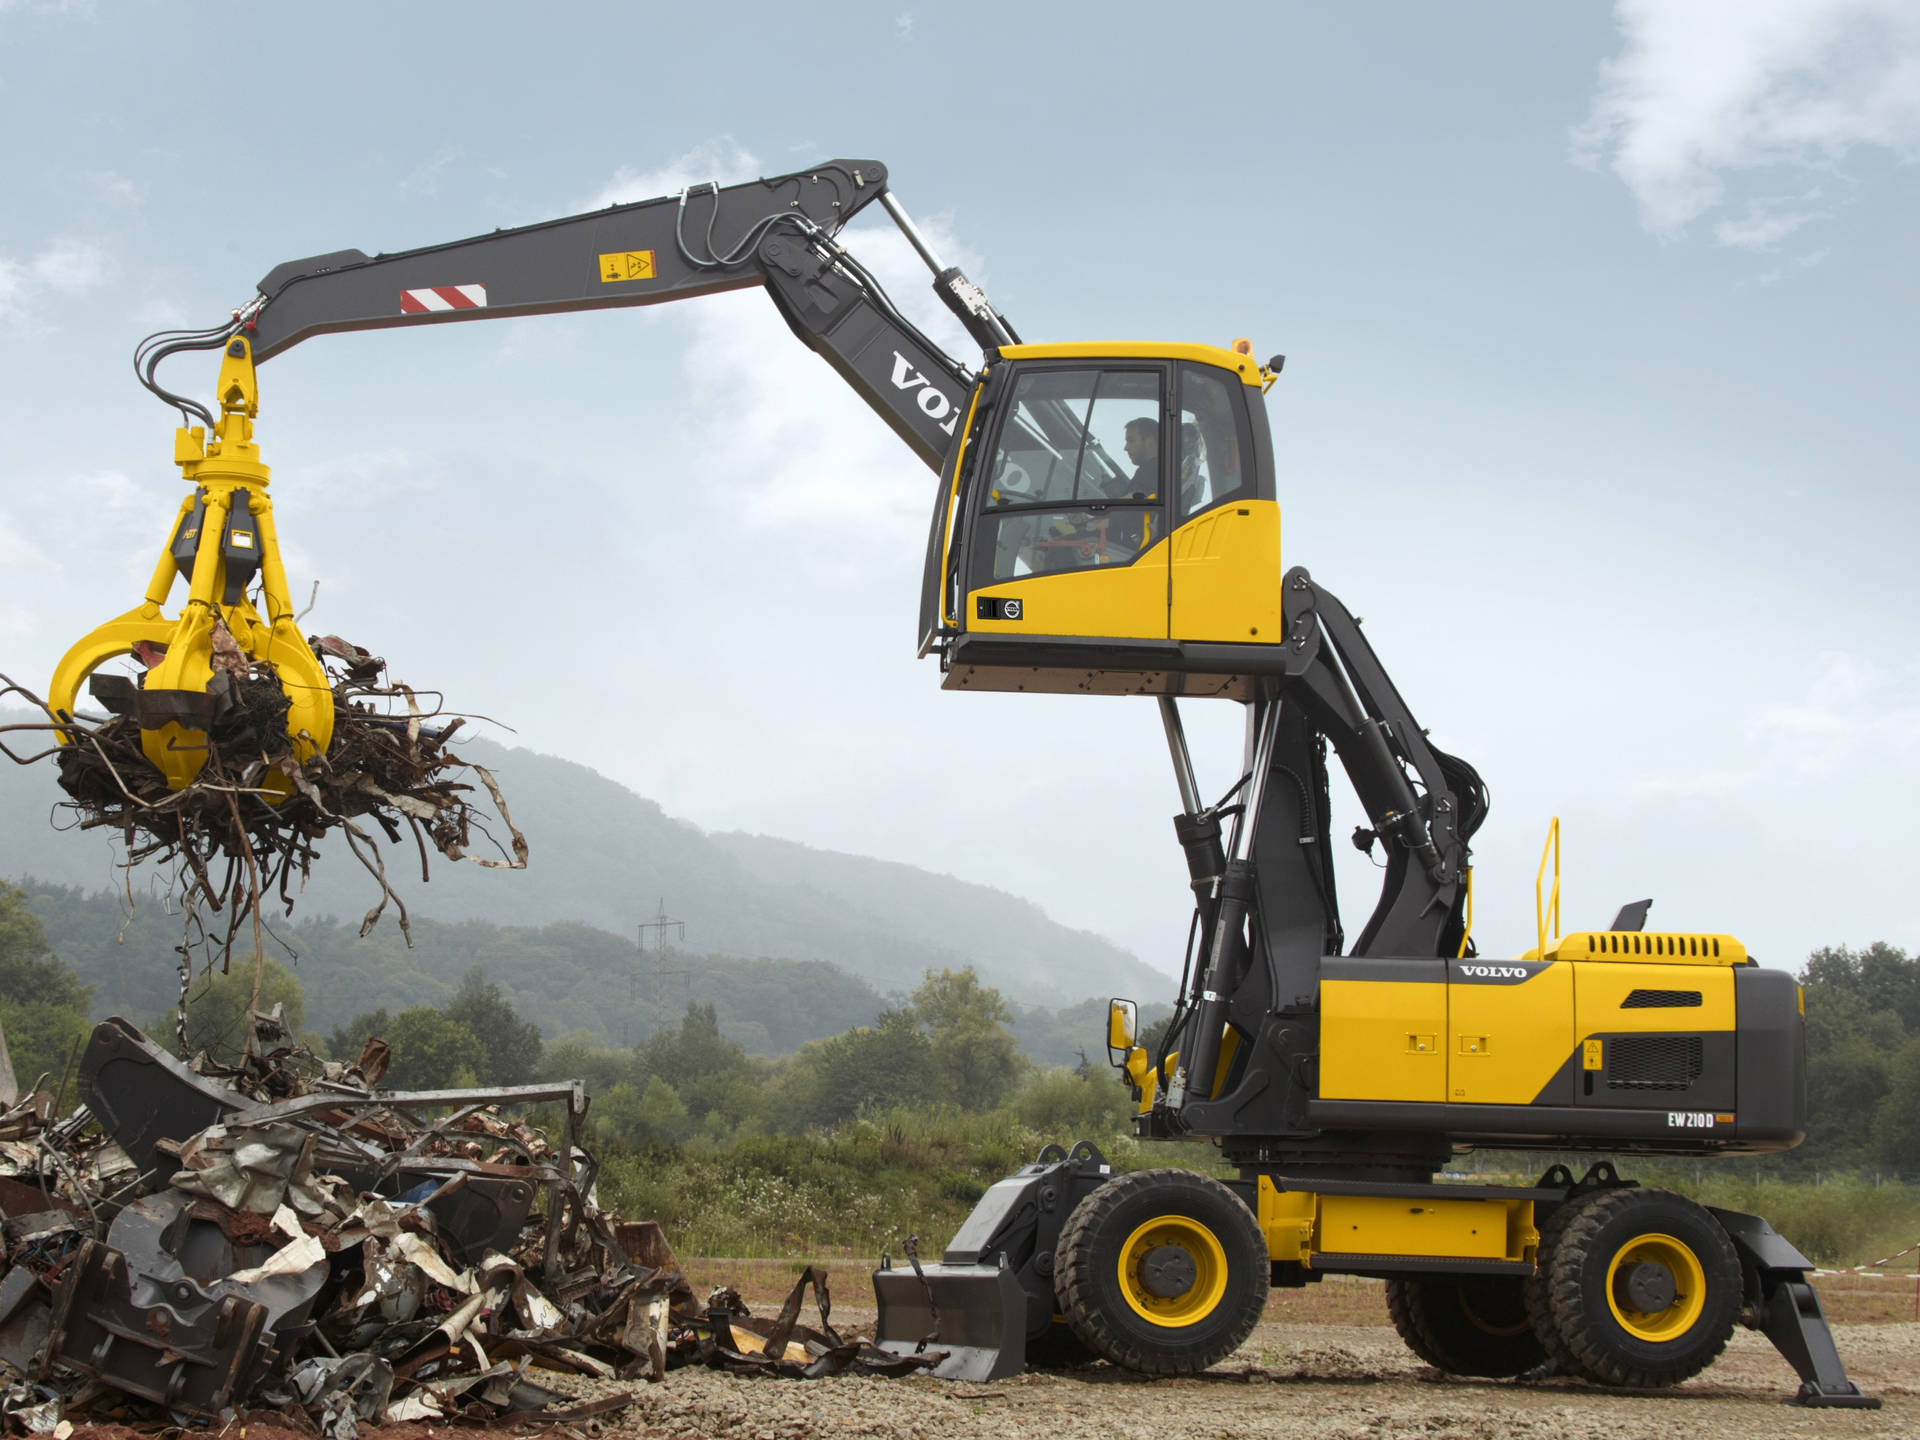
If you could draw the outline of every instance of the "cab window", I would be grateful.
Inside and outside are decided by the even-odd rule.
[[[1163,462],[1161,457],[1162,383],[1158,370],[1032,370],[1017,376],[1005,422],[988,471],[972,576],[974,586],[1028,575],[1130,563],[1160,538]]]
[[[1243,386],[1239,380],[1209,366],[1182,364],[1179,374],[1179,421],[1176,448],[1177,483],[1174,497],[1178,522],[1226,500],[1253,497],[1252,467],[1245,429]]]

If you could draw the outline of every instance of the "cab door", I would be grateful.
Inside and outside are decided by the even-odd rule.
[[[1164,639],[1168,634],[1169,567],[1162,440],[1168,366],[1151,363],[1100,366],[1072,362],[1017,365],[984,468],[970,481],[972,509],[962,622],[970,632],[1017,636]]]
[[[1173,465],[1169,499],[1173,514],[1170,635],[1174,640],[1263,644],[1278,643],[1282,637],[1280,512],[1261,464],[1271,452],[1260,389],[1245,384],[1240,374],[1219,366],[1185,362],[1176,366],[1175,421],[1168,448]]]

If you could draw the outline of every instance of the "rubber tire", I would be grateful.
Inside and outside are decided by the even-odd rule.
[[[1543,1236],[1538,1272],[1529,1292],[1529,1309],[1541,1339],[1557,1362],[1565,1357],[1564,1369],[1605,1385],[1638,1388],[1664,1388],[1691,1378],[1712,1363],[1729,1340],[1743,1297],[1740,1262],[1723,1228],[1704,1208],[1676,1193],[1659,1189],[1624,1188],[1603,1190],[1561,1208]],[[1683,1242],[1700,1262],[1704,1278],[1704,1309],[1690,1328],[1672,1340],[1654,1342],[1631,1335],[1615,1317],[1607,1296],[1607,1271],[1614,1256],[1637,1235],[1663,1233]]]
[[[1079,1337],[1068,1324],[1056,1318],[1040,1337],[1027,1339],[1026,1362],[1030,1369],[1053,1371],[1079,1368],[1093,1363],[1099,1358]]]
[[[1535,1272],[1525,1280],[1523,1290],[1527,1314],[1554,1374],[1591,1380],[1598,1378],[1587,1373],[1550,1318],[1550,1282],[1551,1258],[1558,1248],[1560,1238],[1585,1201],[1597,1196],[1584,1196],[1562,1203],[1539,1224],[1539,1239]]]
[[[1176,1169],[1154,1169],[1119,1175],[1084,1197],[1067,1221],[1056,1249],[1056,1292],[1071,1329],[1096,1355],[1126,1369],[1155,1376],[1197,1374],[1230,1355],[1244,1343],[1263,1314],[1270,1289],[1270,1266],[1265,1239],[1251,1210],[1227,1186],[1207,1177]],[[1188,1218],[1206,1226],[1220,1243],[1226,1258],[1225,1286],[1219,1302],[1201,1319],[1180,1328],[1156,1325],[1135,1312],[1122,1292],[1118,1271],[1121,1249],[1137,1227],[1159,1216]]]
[[[1511,1378],[1541,1366],[1548,1354],[1533,1329],[1527,1312],[1524,1277],[1414,1274],[1388,1277],[1385,1291],[1391,1318],[1402,1339],[1417,1356],[1442,1372],[1463,1376]]]

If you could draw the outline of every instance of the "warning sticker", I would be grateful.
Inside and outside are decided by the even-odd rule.
[[[622,282],[655,278],[655,252],[651,250],[605,253],[599,255],[599,272],[602,283]]]

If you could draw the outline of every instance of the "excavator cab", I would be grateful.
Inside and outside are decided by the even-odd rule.
[[[1282,640],[1280,524],[1263,390],[1275,373],[1244,354],[1207,345],[1123,343],[1004,345],[991,353],[936,512],[927,564],[929,642],[947,645],[947,688],[1065,693],[1232,693],[1249,671],[1269,666]]]

